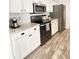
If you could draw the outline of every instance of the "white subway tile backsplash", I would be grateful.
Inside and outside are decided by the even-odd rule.
[[[9,15],[9,19],[14,18],[12,17],[19,18],[20,18],[21,24],[22,24],[30,22],[30,14],[28,13],[10,13]]]

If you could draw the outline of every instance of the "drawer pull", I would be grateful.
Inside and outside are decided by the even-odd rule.
[[[26,11],[25,9],[24,11]]]
[[[24,33],[21,33],[21,35],[24,35]]]
[[[33,29],[36,30],[36,28]]]
[[[31,34],[28,36],[31,37],[33,35]]]
[[[52,23],[54,23],[53,21]]]

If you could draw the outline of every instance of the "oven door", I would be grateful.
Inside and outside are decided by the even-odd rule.
[[[40,29],[41,37],[44,37],[46,33],[46,24],[42,24],[41,26],[40,24]]]
[[[44,24],[40,26],[40,30],[41,38],[41,46],[47,42],[51,37],[51,27],[49,26],[51,26],[50,22],[49,25]],[[45,28],[47,27],[45,26],[50,27],[50,30],[49,28]],[[48,23],[47,22],[47,24],[48,24]]]
[[[40,31],[41,37],[41,41],[43,41],[49,37],[51,36],[51,24],[50,23],[47,23],[40,25]]]
[[[46,27],[45,32],[46,30],[46,35],[49,36],[51,32],[51,23],[49,22],[50,23],[46,23]]]

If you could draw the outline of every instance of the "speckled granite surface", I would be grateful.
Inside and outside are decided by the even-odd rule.
[[[22,25],[18,28],[14,29],[11,28],[9,29],[10,33],[16,33],[20,32],[24,30],[26,30],[33,27],[37,25],[38,25],[40,24],[32,23],[27,23]]]

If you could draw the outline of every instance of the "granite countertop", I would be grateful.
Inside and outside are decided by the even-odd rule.
[[[57,19],[59,18],[51,18],[51,21]]]
[[[37,25],[40,25],[36,23],[26,23],[20,26],[20,27],[15,29],[9,28],[9,32],[12,33],[17,33],[24,30],[28,29]],[[51,18],[50,21],[57,19],[58,18]]]
[[[9,28],[9,32],[12,33],[17,33],[24,30],[31,28],[37,25],[40,25],[36,23],[27,23],[20,26],[20,27],[15,29]]]

